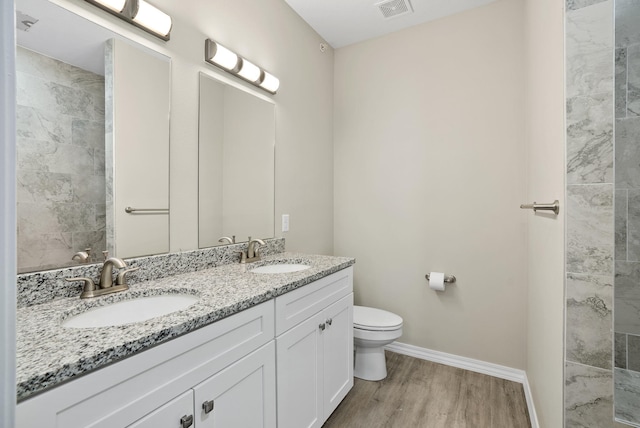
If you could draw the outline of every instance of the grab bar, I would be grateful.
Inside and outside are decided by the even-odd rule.
[[[520,209],[531,209],[535,212],[539,210],[542,211],[553,211],[557,215],[559,212],[559,202],[560,201],[556,200],[552,203],[547,203],[539,204],[534,201],[533,204],[524,204],[520,205]]]
[[[142,208],[144,209],[138,208],[126,207],[125,210],[126,213],[145,212],[152,212],[160,214],[169,214],[169,209],[156,209],[154,208],[150,209]]]

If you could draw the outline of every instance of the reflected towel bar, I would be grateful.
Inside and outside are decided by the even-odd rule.
[[[520,205],[520,209],[531,209],[535,212],[539,210],[542,211],[553,211],[557,215],[559,212],[559,201],[555,200],[553,203],[539,204],[534,201],[533,204],[524,204]]]
[[[138,208],[126,207],[125,210],[126,213],[147,212],[152,213],[165,214],[169,214],[169,209],[142,209]]]

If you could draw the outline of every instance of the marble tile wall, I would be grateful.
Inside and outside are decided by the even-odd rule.
[[[614,194],[614,68],[612,59],[614,50],[613,33],[613,0],[566,0],[566,142],[567,146],[566,195],[566,267],[565,402],[565,427],[603,428],[618,426],[613,417],[613,353],[614,255],[624,250],[614,240],[614,208],[627,203],[621,194]]]
[[[17,78],[17,176],[18,268],[23,270],[33,267],[68,263],[75,252],[91,248],[98,254],[106,248],[105,233],[104,124],[104,77],[19,47],[16,60]]]
[[[617,418],[640,425],[640,330],[640,143],[640,24],[640,3],[636,0],[616,0],[615,13],[615,184],[616,213],[615,228],[615,397],[615,414]]]

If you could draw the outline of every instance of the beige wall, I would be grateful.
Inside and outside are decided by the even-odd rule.
[[[356,303],[387,309],[402,315],[406,324],[400,342],[522,369],[526,367],[526,299],[525,238],[528,215],[518,208],[525,199],[523,1],[501,0],[470,11],[335,51],[334,157],[335,161],[335,254],[356,256],[355,283]],[[429,290],[424,275],[431,270],[455,274],[459,282],[442,293]]]
[[[333,52],[331,48],[322,54],[319,49],[321,38],[281,0],[237,0],[226,2],[156,0],[152,3],[173,16],[174,23],[170,41],[165,43],[86,3],[70,0],[52,1],[128,36],[134,40],[172,57],[172,81],[170,161],[170,243],[171,251],[197,248],[198,182],[198,73],[202,71],[227,79],[228,75],[204,63],[204,40],[208,37],[218,41],[276,75],[281,83],[279,91],[273,98],[276,104],[276,198],[275,211],[276,235],[287,238],[287,249],[314,253],[331,254],[333,247],[333,161],[332,126]],[[291,230],[283,235],[280,231],[280,217],[284,212],[291,215]],[[234,84],[253,87],[234,78]]]
[[[106,120],[109,137],[105,139],[110,148],[106,150],[107,186],[110,190],[107,196],[107,225],[112,219],[112,239],[106,249],[122,258],[168,252],[169,248],[169,219],[167,215],[131,215],[125,212],[125,207],[130,206],[145,209],[167,209],[169,205],[169,123],[167,119],[169,111],[170,91],[159,89],[169,87],[171,77],[169,60],[163,56],[156,56],[143,52],[136,46],[115,39],[107,42],[110,46],[110,61],[106,61],[107,74],[106,85],[112,92],[112,97],[107,97]]]
[[[527,201],[551,201],[557,198],[561,201],[560,215],[556,218],[528,213],[528,291],[527,373],[541,427],[560,427],[563,423],[563,402],[562,397],[563,377],[564,273],[564,218],[566,206],[564,202],[564,56],[563,44],[564,34],[564,0],[526,0],[525,10],[527,107],[526,112],[527,168]]]

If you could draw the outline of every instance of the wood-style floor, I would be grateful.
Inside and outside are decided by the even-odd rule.
[[[521,384],[386,351],[388,377],[381,382],[369,382],[356,378],[354,387],[322,428],[376,428],[380,427],[409,428],[415,427],[438,428],[531,428],[523,388]]]

